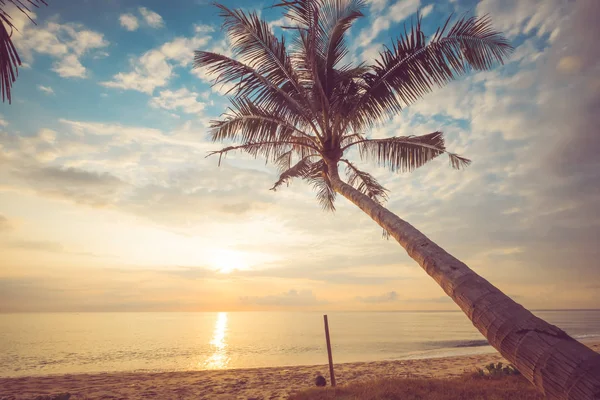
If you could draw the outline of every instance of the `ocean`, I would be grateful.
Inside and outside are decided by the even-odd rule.
[[[0,314],[0,376],[7,377],[76,373],[173,371],[326,364],[327,358],[322,314],[310,312],[280,312],[162,313],[148,312],[144,313],[54,313]],[[334,363],[425,358],[484,353],[494,351],[462,312],[333,312],[328,314]],[[533,313],[580,339],[600,338],[600,310],[563,310],[559,311],[538,311]]]

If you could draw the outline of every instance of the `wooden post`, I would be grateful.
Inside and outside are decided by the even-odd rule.
[[[336,385],[332,355],[331,345],[330,340],[329,328],[328,323],[328,319],[327,315],[324,315],[324,320],[325,332],[327,348],[328,354],[329,368],[331,382],[331,386],[335,388]]]

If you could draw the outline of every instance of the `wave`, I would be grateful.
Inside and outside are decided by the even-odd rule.
[[[461,343],[456,344],[454,347],[460,348],[465,347],[475,347],[488,346],[489,342],[486,340],[472,340],[470,341],[465,341]]]
[[[573,335],[573,338],[578,339],[583,339],[596,338],[600,337],[600,333],[591,333],[589,334],[583,334]]]
[[[439,341],[431,342],[430,345],[433,345],[434,348],[464,348],[477,347],[488,346],[489,342],[486,340],[450,340],[448,341]]]
[[[490,345],[488,341],[484,339],[480,340],[460,340],[442,341],[438,341],[433,343],[435,347],[448,348],[466,348],[488,346]],[[584,339],[600,338],[600,333],[589,333],[583,334],[572,335],[572,337],[579,340]]]

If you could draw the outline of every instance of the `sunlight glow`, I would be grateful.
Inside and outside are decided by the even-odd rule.
[[[210,343],[214,350],[213,354],[207,359],[204,365],[205,369],[226,369],[229,363],[229,358],[227,352],[226,334],[227,330],[228,316],[226,312],[220,312],[218,314],[212,339]]]
[[[226,274],[233,272],[235,270],[243,270],[249,267],[248,263],[243,254],[239,252],[228,250],[221,250],[215,252],[212,258],[211,264],[221,273]]]

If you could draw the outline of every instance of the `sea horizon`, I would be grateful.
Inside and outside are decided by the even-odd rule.
[[[108,372],[156,372],[237,369],[327,364],[322,311],[149,312],[123,312],[0,313],[0,376],[9,377]],[[495,351],[462,313],[453,310],[435,311],[396,311],[328,311],[334,362],[343,363],[434,358],[491,353]],[[600,338],[600,310],[546,310],[533,312],[580,340]]]
[[[220,313],[222,312],[229,313],[316,313],[324,315],[328,313],[396,313],[412,312],[427,313],[463,313],[463,310],[338,310],[330,311],[324,310],[320,311],[310,310],[217,310],[213,311],[195,310],[190,311],[188,310],[123,310],[119,311],[115,310],[101,310],[97,311],[91,310],[83,311],[0,311],[0,315],[5,314],[73,314],[96,313]],[[600,311],[600,308],[570,308],[540,309],[530,308],[530,312],[551,311]]]

